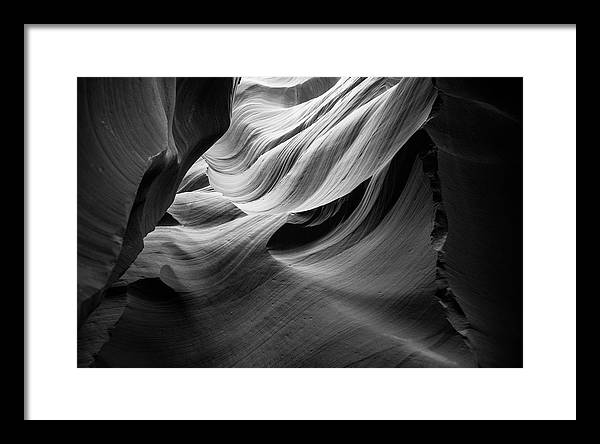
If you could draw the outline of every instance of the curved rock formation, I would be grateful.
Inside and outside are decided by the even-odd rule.
[[[230,79],[145,79],[149,99],[135,101],[131,91],[116,121],[131,130],[118,134],[119,146],[166,147],[155,177],[140,200],[125,187],[102,203],[107,207],[122,201],[142,202],[134,227],[98,224],[116,246],[98,236],[79,253],[82,258],[93,257],[98,271],[83,261],[85,286],[94,281],[107,295],[79,330],[78,366],[151,367],[453,367],[521,365],[520,211],[521,163],[520,83],[518,79],[338,78],[246,78],[237,85]],[[141,105],[162,110],[164,132],[153,131],[154,120],[135,123]],[[90,209],[85,206],[83,233],[91,232]],[[119,253],[93,255],[100,244]],[[127,160],[114,171],[127,178]],[[153,141],[147,145],[134,129]],[[108,233],[123,233],[121,241]],[[92,205],[86,194],[80,200]],[[170,153],[177,159],[173,168]]]
[[[228,128],[231,114],[231,103],[236,81],[232,79],[118,78],[78,78],[78,318],[80,324],[101,300],[103,292],[126,270],[142,249],[144,236],[152,230],[172,202],[178,186],[187,171],[205,150],[213,144]]]

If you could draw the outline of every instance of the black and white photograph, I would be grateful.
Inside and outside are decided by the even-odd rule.
[[[25,53],[25,419],[575,419],[576,380],[575,181],[575,26],[423,26],[95,25],[24,25]]]
[[[521,197],[522,191],[522,78],[311,77],[307,78],[78,78],[78,183],[78,367],[522,367]]]

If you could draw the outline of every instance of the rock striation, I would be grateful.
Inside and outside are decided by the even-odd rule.
[[[79,313],[78,366],[87,367],[522,367],[521,207],[522,167],[521,79],[359,78],[201,78],[197,79],[79,79],[78,300]]]
[[[118,78],[78,78],[78,320],[80,325],[99,303],[105,290],[121,276],[142,249],[144,236],[153,229],[172,202],[178,187],[186,172],[198,159],[228,128],[236,79]]]

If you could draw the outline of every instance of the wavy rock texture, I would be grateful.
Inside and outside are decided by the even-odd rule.
[[[243,78],[236,88],[230,79],[145,80],[151,98],[141,103],[160,104],[165,132],[152,131],[153,120],[135,121],[141,102],[125,107],[135,94],[122,92],[112,105],[124,111],[114,123],[129,128],[104,145],[108,153],[127,143],[142,147],[166,146],[180,156],[177,169],[161,163],[166,188],[157,187],[142,220],[134,245],[144,244],[140,254],[130,249],[112,256],[92,253],[115,243],[115,226],[100,223],[103,236],[84,250],[91,263],[106,262],[106,267],[88,268],[85,283],[98,281],[106,295],[79,330],[78,365],[82,367],[452,367],[521,366],[520,210],[521,164],[520,79],[342,78]],[[136,193],[122,186],[104,205],[136,201]],[[129,179],[129,160],[122,160],[116,170]]]
[[[235,83],[234,79],[116,78],[78,78],[78,319],[80,324],[99,303],[105,290],[126,270],[142,249],[144,236],[151,231],[172,202],[178,186],[187,171],[205,150],[213,144],[228,128],[231,114],[231,103]]]

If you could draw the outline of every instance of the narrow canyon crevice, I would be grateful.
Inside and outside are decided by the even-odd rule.
[[[521,166],[517,155],[522,149],[518,81],[424,78],[191,78],[183,79],[89,79],[80,81],[78,225],[78,367],[518,367],[522,361],[520,237]]]
[[[454,330],[462,336],[474,355],[476,361],[476,353],[469,341],[469,332],[472,328],[467,318],[450,286],[445,259],[445,246],[448,235],[450,229],[446,212],[444,208],[444,204],[440,179],[438,172],[438,151],[433,142],[429,139],[429,148],[418,153],[423,165],[424,174],[429,178],[435,210],[431,235],[431,246],[437,252],[436,269],[436,290],[435,295],[444,309],[448,320]]]

